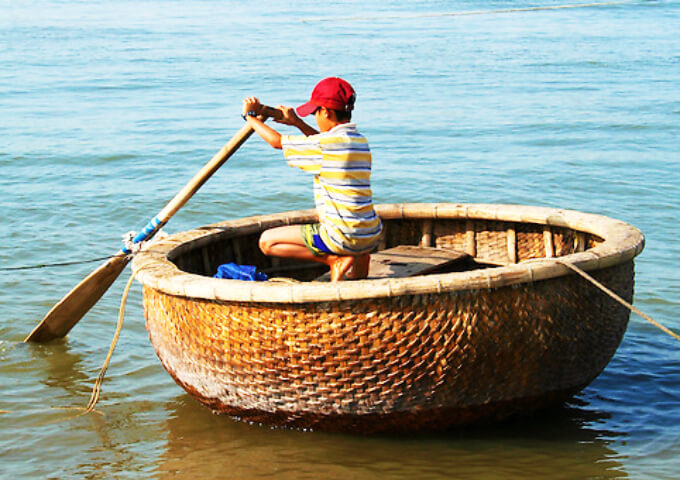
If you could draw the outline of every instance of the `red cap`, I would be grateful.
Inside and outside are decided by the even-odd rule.
[[[312,93],[310,100],[296,109],[297,114],[302,117],[309,115],[319,107],[324,107],[335,110],[345,111],[349,111],[353,110],[356,96],[354,90],[349,83],[342,79],[337,77],[329,77],[320,81],[315,87]]]

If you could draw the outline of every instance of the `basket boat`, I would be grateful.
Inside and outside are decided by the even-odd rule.
[[[376,209],[385,226],[379,251],[403,244],[466,252],[470,260],[422,275],[329,283],[316,280],[325,266],[263,256],[256,243],[261,232],[271,227],[316,222],[315,210],[296,211],[227,221],[166,237],[134,257],[133,268],[143,286],[145,321],[151,343],[164,367],[180,386],[209,408],[246,421],[293,428],[367,433],[433,431],[476,422],[491,422],[568,399],[596,378],[613,356],[626,330],[630,311],[556,260],[563,260],[581,268],[630,303],[633,293],[633,259],[644,249],[643,233],[626,223],[606,217],[567,210],[525,206],[439,203],[378,205]],[[228,262],[253,265],[273,276],[292,278],[288,281],[251,282],[211,278],[220,264]]]

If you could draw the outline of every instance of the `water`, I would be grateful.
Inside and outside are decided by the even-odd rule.
[[[46,1],[0,2],[0,268],[88,259],[115,253],[121,233],[142,227],[240,127],[240,100],[253,94],[270,104],[301,104],[319,78],[335,74],[351,80],[358,93],[356,120],[375,152],[374,191],[377,202],[437,201],[515,203],[577,209],[623,219],[646,234],[647,247],[636,263],[636,306],[669,327],[680,331],[680,245],[676,227],[680,194],[680,35],[680,1],[630,1],[606,6],[490,13],[496,10],[568,4],[556,1],[344,2],[162,2]],[[364,437],[272,430],[213,415],[175,385],[159,364],[144,332],[139,284],[132,289],[122,336],[106,377],[97,414],[73,418],[86,403],[113,333],[126,273],[66,339],[46,345],[23,345],[22,340],[57,300],[96,267],[97,263],[56,268],[0,272],[0,478],[509,478],[677,478],[680,456],[680,358],[678,342],[634,316],[615,358],[596,381],[564,406],[497,426],[434,435]],[[279,154],[252,138],[172,220],[167,230],[175,232],[228,218],[311,207],[310,179],[284,166]],[[435,15],[474,11],[475,15]]]

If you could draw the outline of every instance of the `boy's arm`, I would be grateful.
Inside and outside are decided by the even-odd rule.
[[[260,111],[261,104],[256,97],[246,97],[243,102],[243,111],[244,117],[250,126],[272,147],[278,149],[282,149],[281,138],[281,134],[267,125],[258,118],[251,115]],[[278,106],[282,113],[282,117],[275,120],[279,123],[295,126],[306,136],[314,135],[319,133],[317,130],[307,124],[296,114],[294,109],[289,107]]]
[[[265,124],[259,119],[252,115],[260,112],[261,106],[259,100],[255,97],[246,97],[243,101],[243,115],[245,120],[253,129],[257,133],[273,148],[282,149],[280,133]]]
[[[298,116],[293,108],[289,107],[281,106],[276,107],[282,112],[282,119],[275,119],[276,122],[285,124],[297,127],[304,135],[308,136],[318,134],[319,132],[305,122]]]
[[[253,129],[257,133],[272,147],[278,149],[282,149],[281,138],[281,134],[267,125],[258,118],[251,116],[246,116],[246,121]]]

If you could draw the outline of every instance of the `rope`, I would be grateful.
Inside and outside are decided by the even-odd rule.
[[[449,12],[416,14],[410,15],[366,16],[323,18],[318,18],[302,20],[303,23],[311,22],[332,21],[378,20],[390,20],[420,18],[449,17],[460,16],[498,14],[535,11],[556,10],[582,8],[590,8],[624,4],[635,3],[631,1],[614,1],[610,2],[604,2],[577,4],[572,4],[551,6],[529,7],[475,11]]]
[[[104,378],[121,332],[124,318],[124,313],[128,295],[133,281],[138,273],[143,269],[150,265],[158,262],[153,260],[140,267],[132,273],[126,285],[122,296],[117,325],[110,347],[105,360],[95,381],[90,399],[86,408],[78,407],[51,407],[54,409],[77,410],[82,410],[82,412],[72,417],[60,420],[58,422],[69,420],[90,413],[104,414],[94,409],[99,399]],[[0,413],[11,413],[4,411],[0,411]]]
[[[98,262],[109,259],[128,255],[130,253],[117,254],[78,261],[61,262],[53,263],[48,263],[33,265],[13,267],[0,267],[0,271],[15,271],[66,266],[70,266]],[[135,243],[134,239],[136,235],[135,231],[128,232],[122,236],[124,246],[131,254],[135,254],[145,249],[156,241],[161,240],[169,235],[164,230],[160,229],[155,234],[153,239],[141,241]]]
[[[89,413],[93,412],[100,395],[102,384],[110,361],[118,341],[122,328],[124,316],[124,312],[127,298],[129,291],[137,272],[133,272],[130,277],[124,290],[121,302],[116,330],[113,338],[106,358],[95,381],[92,393],[88,404],[82,412],[72,417],[59,421],[63,421],[82,416]],[[81,410],[81,407],[64,407],[60,409],[71,410]],[[54,409],[59,409],[59,407],[51,407]]]
[[[116,330],[109,349],[107,356],[96,380],[93,389],[89,402],[83,414],[92,412],[99,398],[101,388],[107,368],[114,351],[122,329],[123,322],[126,303],[130,288],[137,274],[143,269],[152,264],[158,263],[158,260],[151,260],[140,267],[132,273],[123,292],[121,302]]]
[[[678,340],[680,340],[680,336],[651,318],[629,303],[585,272],[571,263],[561,260],[554,260],[558,263],[567,267],[595,285],[611,297],[632,311],[636,313],[655,326],[664,332]]]
[[[116,330],[109,349],[107,356],[103,365],[95,382],[89,402],[84,413],[88,413],[94,410],[94,408],[99,398],[101,388],[107,368],[115,348],[122,329],[125,307],[129,291],[137,272],[133,272],[124,290],[121,302]]]
[[[98,262],[112,258],[127,255],[108,255],[110,256],[101,257],[78,261],[63,262],[55,263],[39,264],[35,265],[12,267],[0,267],[0,271],[12,271],[45,268],[67,266]]]

